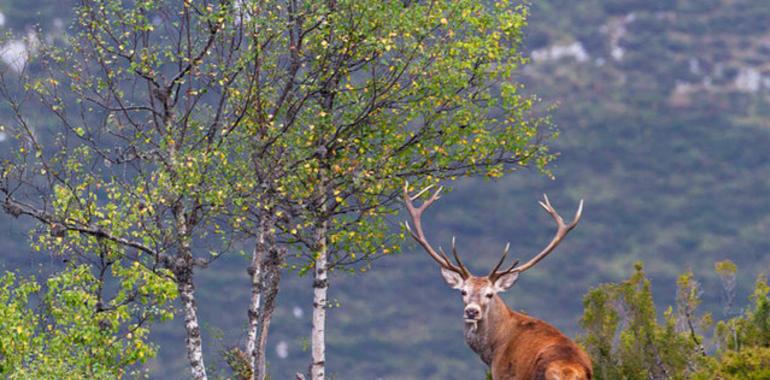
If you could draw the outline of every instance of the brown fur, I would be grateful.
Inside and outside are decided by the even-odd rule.
[[[490,368],[494,380],[590,380],[592,376],[591,358],[570,339],[548,323],[526,315],[512,311],[496,293],[491,299],[483,305],[483,316],[474,330],[466,323],[466,341]],[[490,285],[486,278],[472,277],[465,281],[471,289],[481,292],[482,288]],[[469,298],[476,298],[469,294]]]

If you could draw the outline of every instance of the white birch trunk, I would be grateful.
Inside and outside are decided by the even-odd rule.
[[[250,359],[251,380],[263,380],[267,377],[265,356],[267,339],[270,323],[274,309],[280,281],[280,268],[283,258],[283,252],[276,247],[272,234],[273,222],[261,222],[249,272],[251,276],[251,295],[248,313],[249,321],[247,336],[247,353]]]
[[[188,360],[190,365],[193,380],[207,380],[207,376],[202,349],[202,341],[195,297],[195,289],[193,279],[194,263],[191,245],[190,226],[187,219],[184,202],[178,200],[172,209],[176,225],[177,249],[177,261],[168,266],[174,274],[176,283],[182,303],[185,323],[186,338],[185,338]],[[156,99],[163,103],[164,112],[163,121],[164,126],[170,131],[174,122],[174,116],[168,98],[163,98],[155,94]],[[176,162],[177,158],[176,144],[168,144],[168,155],[171,162]]]
[[[193,380],[206,380],[207,378],[202,349],[202,341],[197,314],[197,307],[195,297],[195,289],[193,279],[193,273],[194,269],[192,251],[190,245],[189,231],[183,204],[179,202],[174,208],[179,245],[177,261],[170,267],[174,273],[180,297],[182,302],[185,324],[187,353]]]
[[[312,380],[323,380],[325,376],[325,315],[327,303],[328,280],[327,273],[327,243],[326,239],[327,227],[326,221],[321,226],[316,233],[316,242],[317,246],[314,270],[314,279],[313,283],[314,293],[312,325],[311,342],[312,360],[310,374]]]
[[[182,279],[178,284],[179,291],[182,302],[185,322],[187,354],[192,373],[192,378],[196,380],[206,380],[207,376],[203,358],[202,345],[199,322],[198,322],[194,288],[191,275],[190,277]]]
[[[251,279],[251,288],[250,301],[248,311],[248,319],[247,342],[246,352],[250,359],[251,375],[252,380],[257,379],[261,380],[258,373],[257,366],[258,359],[257,356],[257,336],[259,321],[259,311],[261,300],[261,292],[262,258],[264,255],[264,235],[260,234],[259,239],[254,248],[251,265],[248,269]]]

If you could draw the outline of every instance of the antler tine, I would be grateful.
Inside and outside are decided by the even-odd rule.
[[[453,265],[448,255],[444,251],[442,247],[439,247],[439,252],[443,259],[449,264],[448,268],[459,273],[465,278],[470,277],[470,273],[467,269],[459,259],[459,257],[453,248],[453,254],[456,261],[458,265]]]
[[[464,265],[460,259],[459,255],[457,252],[455,242],[455,236],[453,236],[452,239],[452,252],[455,259],[460,268],[464,273],[466,276],[470,276],[470,273]]]
[[[424,234],[421,223],[421,217],[423,212],[434,202],[440,198],[440,194],[444,187],[439,187],[430,198],[423,202],[419,208],[414,205],[413,201],[432,187],[432,185],[420,191],[413,197],[408,194],[408,182],[405,182],[403,190],[403,197],[407,210],[411,217],[414,228],[410,227],[408,221],[405,221],[405,226],[409,233],[426,252],[442,267],[460,274],[464,279],[469,277],[469,273],[460,263],[460,267],[453,265],[447,256],[443,252],[439,253],[431,246]]]
[[[422,212],[428,207],[435,201],[440,198],[440,194],[443,189],[443,186],[440,186],[428,200],[427,200],[418,208],[414,206],[413,201],[423,194],[429,190],[434,187],[434,185],[430,185],[420,191],[417,195],[413,196],[409,196],[408,191],[408,186],[409,184],[407,180],[404,185],[403,192],[405,204],[412,215],[414,214],[413,211],[416,211],[417,216],[421,216]]]
[[[443,247],[439,246],[439,247],[438,251],[441,257],[444,261],[446,263],[452,264],[451,263],[451,261],[447,254],[444,252]]]
[[[416,198],[417,200],[423,194],[435,186],[432,184],[423,189],[415,195],[414,196],[410,196],[410,198],[413,202]],[[406,185],[408,188],[408,182],[407,180]]]
[[[506,270],[501,273],[504,273],[511,272],[518,264],[519,263],[519,259],[515,259],[510,266]]]
[[[503,263],[507,256],[509,252],[510,244],[510,242],[508,242],[505,248],[502,256],[496,265],[491,271],[488,276],[490,278],[494,278],[497,271]]]
[[[585,200],[581,199],[579,204],[578,211],[577,209],[574,219],[573,217],[573,222],[570,224],[576,225],[579,221],[582,216],[584,201]]]
[[[544,194],[544,201],[538,202],[551,216],[557,224],[557,230],[551,242],[539,253],[537,255],[521,266],[509,269],[512,271],[523,272],[534,266],[547,255],[550,254],[561,241],[578,223],[582,215],[584,201],[581,199],[578,209],[572,222],[565,224],[564,220],[552,206],[546,194]]]
[[[508,243],[505,248],[503,256],[494,269],[489,273],[488,277],[493,283],[499,278],[503,275],[514,271],[519,262],[519,259],[514,259],[511,264],[508,268],[502,271],[497,270],[503,262],[509,251],[510,243]]]

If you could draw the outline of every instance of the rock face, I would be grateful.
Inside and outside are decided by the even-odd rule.
[[[544,18],[547,22],[530,22],[530,29],[539,41],[555,41],[532,50],[531,55],[534,66],[557,62],[561,65],[586,64],[592,63],[598,67],[608,64],[602,71],[621,82],[638,73],[655,74],[655,79],[670,84],[666,95],[673,97],[673,105],[680,107],[688,103],[690,94],[717,95],[729,93],[770,94],[770,66],[766,63],[770,48],[770,41],[765,37],[770,13],[756,1],[725,2],[711,6],[670,4],[651,7],[629,4],[625,6],[603,6],[599,4],[578,6],[577,15],[567,22],[556,22],[556,13],[546,5],[533,5],[533,19]],[[549,66],[539,72],[546,77],[553,70]],[[590,23],[580,24],[574,21],[592,19]],[[562,28],[553,28],[554,24],[566,26]]]

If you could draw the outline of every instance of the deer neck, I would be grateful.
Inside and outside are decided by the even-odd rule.
[[[491,365],[495,350],[506,342],[501,342],[502,336],[501,331],[503,331],[515,315],[499,296],[495,295],[488,306],[486,315],[475,326],[470,323],[465,323],[464,329],[466,342],[474,352],[476,352],[487,365]]]

